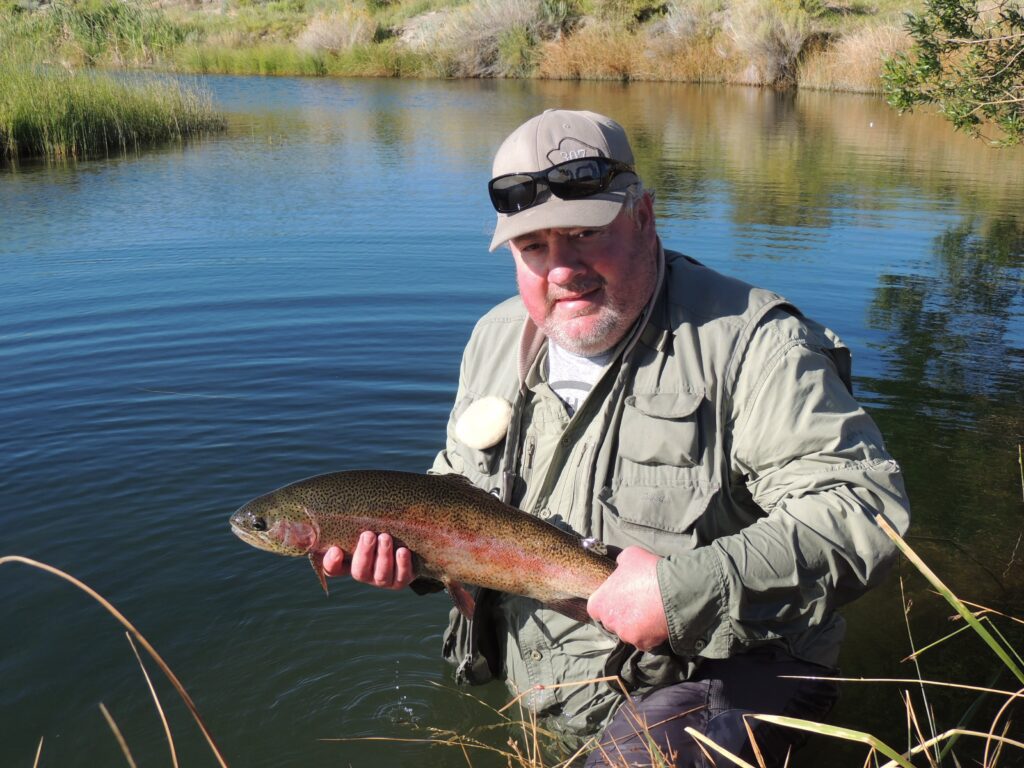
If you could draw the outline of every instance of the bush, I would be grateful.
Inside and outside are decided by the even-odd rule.
[[[348,50],[357,45],[367,44],[373,41],[376,30],[376,25],[367,13],[350,8],[328,13],[318,12],[294,41],[299,49],[308,53],[337,53]]]
[[[441,52],[446,62],[446,74],[455,77],[511,77],[528,75],[532,71],[536,55],[536,46],[542,40],[556,36],[559,31],[547,24],[539,0],[480,0],[471,4],[457,8],[446,17],[438,32],[434,47]]]
[[[907,27],[914,44],[909,54],[896,56],[886,66],[885,76],[887,99],[899,111],[908,111],[922,104],[935,104],[956,128],[980,138],[989,126],[1003,133],[997,143],[1012,144],[1024,142],[1024,10],[1017,0],[998,0],[983,12],[971,0],[926,0],[924,11],[909,17]]]
[[[543,25],[548,29],[553,31],[556,38],[571,33],[580,23],[582,16],[582,10],[577,0],[541,0],[540,7],[540,13]]]
[[[407,49],[414,51],[425,51],[437,46],[445,27],[448,23],[451,15],[451,11],[435,10],[420,14],[408,19],[402,24],[397,36],[400,44]]]
[[[745,71],[738,76],[737,81],[749,84],[783,86],[795,84],[798,59],[811,32],[809,16],[798,6],[788,3],[784,0],[765,2],[758,0],[743,0],[731,6],[725,29],[741,56],[749,62]]]
[[[586,11],[600,19],[613,24],[633,28],[636,24],[645,22],[656,16],[665,14],[668,10],[668,3],[657,0],[588,0]]]
[[[674,1],[668,4],[664,18],[659,28],[665,35],[680,41],[689,40],[696,37],[710,38],[720,29],[724,16],[725,0],[692,0],[688,2]]]

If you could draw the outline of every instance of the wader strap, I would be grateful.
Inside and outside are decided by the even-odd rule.
[[[626,662],[637,650],[634,646],[623,641],[619,640],[607,658],[604,667],[604,676],[617,678],[617,680],[611,680],[607,681],[607,685],[621,695],[625,684],[622,678],[622,671]]]
[[[661,353],[663,353],[672,346],[673,340],[673,334],[669,331],[657,327],[652,323],[648,323],[643,330],[640,336],[640,340],[644,345]]]

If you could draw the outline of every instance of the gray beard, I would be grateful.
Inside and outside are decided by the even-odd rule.
[[[548,338],[570,353],[581,356],[590,357],[606,352],[616,345],[627,332],[630,325],[617,308],[608,308],[609,310],[592,331],[582,336],[570,336],[561,324],[547,322],[541,329]]]

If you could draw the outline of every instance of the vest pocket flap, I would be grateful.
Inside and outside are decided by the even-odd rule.
[[[693,484],[661,487],[621,486],[600,499],[605,512],[604,527],[604,538],[607,543],[621,545],[636,543],[656,551],[667,552],[680,546],[678,539],[662,539],[657,532],[676,535],[689,534],[706,509],[714,493],[713,487],[700,483]]]
[[[681,393],[634,394],[626,398],[619,435],[619,452],[621,456],[639,464],[663,464],[684,467],[694,466],[699,462],[701,445],[699,421],[697,416],[703,393]]]
[[[686,392],[682,393],[659,393],[630,395],[625,399],[625,403],[628,408],[632,408],[647,416],[660,419],[680,419],[688,417],[694,413],[704,398],[704,392]]]

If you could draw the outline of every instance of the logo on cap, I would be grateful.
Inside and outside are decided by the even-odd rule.
[[[547,153],[548,160],[553,165],[566,161],[590,157],[602,156],[603,154],[599,149],[593,146],[572,137],[567,137],[560,140],[558,146]]]

